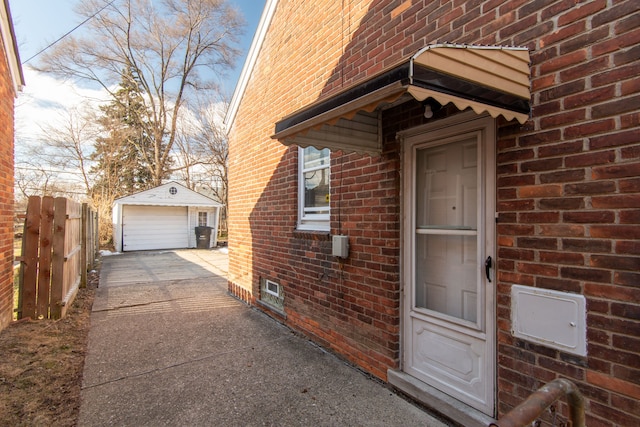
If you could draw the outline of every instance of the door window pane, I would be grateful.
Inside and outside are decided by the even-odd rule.
[[[424,308],[473,322],[477,322],[477,275],[478,269],[476,252],[477,248],[477,236],[417,235],[416,242],[415,307]]]
[[[456,228],[477,229],[477,192],[478,186],[477,163],[477,144],[474,138],[459,142],[417,151],[416,168],[416,223],[418,227],[445,228]]]
[[[423,308],[473,322],[477,321],[477,310],[479,279],[478,252],[478,194],[479,182],[476,137],[472,137],[455,142],[417,150],[416,154],[415,267],[415,288],[414,299],[416,308]]]

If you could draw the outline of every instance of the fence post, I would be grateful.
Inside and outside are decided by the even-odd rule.
[[[94,257],[97,257],[98,254],[100,249],[99,220],[99,214],[97,210],[94,213],[94,222],[93,226],[94,238],[94,246],[95,244],[94,253]]]
[[[36,320],[37,273],[38,269],[38,245],[40,226],[40,213],[41,199],[37,196],[30,196],[28,200],[28,204],[23,237],[22,258],[19,285],[19,291],[21,295],[18,311],[18,318],[20,319],[29,317]]]
[[[61,303],[63,300],[64,284],[65,242],[65,232],[67,213],[67,199],[59,197],[54,200],[53,244],[52,268],[51,283],[50,311],[52,319],[59,319],[62,314],[62,308]]]
[[[36,317],[49,318],[50,284],[51,282],[52,233],[52,229],[54,213],[54,199],[49,196],[42,197],[40,212],[40,226],[39,249],[38,275],[37,282],[37,300],[36,304],[37,308]]]
[[[92,245],[89,245],[87,241],[89,234],[87,231],[88,223],[88,203],[82,203],[81,224],[81,272],[80,270],[81,277],[80,284],[80,288],[86,288],[87,284],[87,280],[88,260],[87,252],[88,248],[92,248]]]

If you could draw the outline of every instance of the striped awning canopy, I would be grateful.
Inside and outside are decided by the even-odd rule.
[[[274,137],[286,145],[312,146],[337,150],[372,153],[379,153],[381,147],[379,113],[382,107],[394,103],[408,94],[420,102],[431,98],[443,105],[453,103],[460,111],[471,107],[477,114],[488,113],[494,118],[501,115],[507,119],[525,123],[529,117],[530,84],[529,53],[527,48],[438,44],[427,46],[405,61],[363,82],[329,98],[317,101],[283,118],[276,123]]]

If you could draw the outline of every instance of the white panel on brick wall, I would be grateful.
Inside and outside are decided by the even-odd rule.
[[[586,303],[583,295],[562,292],[517,285],[512,285],[512,333],[516,337],[574,354],[583,356],[587,355],[586,338]]]

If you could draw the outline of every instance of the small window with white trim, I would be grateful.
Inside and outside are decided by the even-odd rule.
[[[330,150],[325,148],[320,150],[313,147],[307,147],[305,148],[299,148],[299,166],[298,181],[299,185],[298,206],[298,229],[305,230],[310,230],[329,231],[330,227]]]
[[[266,280],[265,283],[265,291],[270,294],[274,296],[279,297],[280,293],[279,292],[279,284],[276,283],[270,280]]]
[[[282,286],[278,283],[272,280],[260,278],[260,302],[267,304],[270,308],[279,312],[284,315],[284,290]]]
[[[208,216],[207,212],[198,212],[198,226],[202,226],[200,227],[207,226],[208,224]]]

